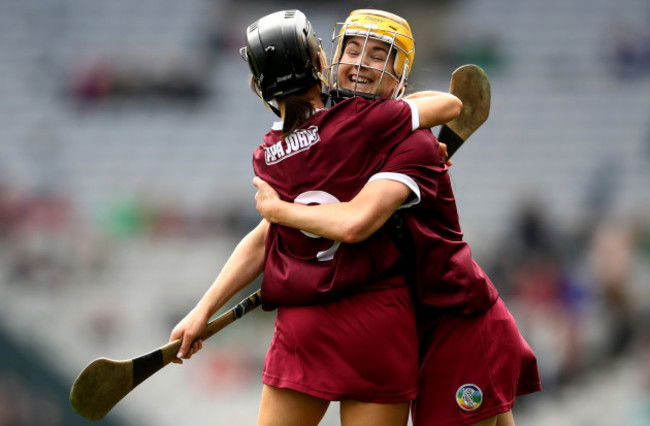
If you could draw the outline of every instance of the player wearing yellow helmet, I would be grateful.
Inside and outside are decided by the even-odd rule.
[[[332,56],[330,61],[331,93],[336,98],[355,96],[377,97],[384,93],[389,93],[391,98],[398,98],[403,95],[415,55],[415,44],[410,27],[404,19],[392,13],[371,9],[359,9],[353,11],[343,24],[337,24],[334,30]]]

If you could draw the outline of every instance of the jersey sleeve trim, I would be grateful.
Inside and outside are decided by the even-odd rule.
[[[416,130],[420,127],[419,116],[419,111],[417,105],[412,101],[407,99],[403,99],[403,101],[407,103],[410,107],[411,108],[412,124],[412,131]]]
[[[415,181],[410,177],[404,174],[391,172],[381,172],[373,175],[368,181],[368,183],[377,180],[383,180],[381,179],[397,181],[404,184],[411,190],[411,194],[399,208],[399,209],[408,208],[418,204],[421,200],[421,195],[419,187]]]

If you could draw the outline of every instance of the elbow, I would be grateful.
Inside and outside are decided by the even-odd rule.
[[[351,233],[347,233],[343,235],[342,235],[340,239],[342,243],[350,244],[354,244],[359,243],[367,239],[367,238],[368,237],[361,234]]]
[[[339,240],[343,243],[352,244],[359,243],[365,240],[370,236],[370,232],[367,226],[363,222],[359,221],[352,221],[343,227]]]

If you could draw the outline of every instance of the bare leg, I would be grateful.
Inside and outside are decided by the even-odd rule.
[[[410,402],[406,402],[394,404],[388,404],[366,403],[358,401],[349,400],[345,401],[341,401],[341,426],[363,426],[367,425],[380,426],[406,426],[409,413]]]
[[[486,418],[474,423],[472,423],[467,426],[496,426],[497,424],[497,420],[498,416],[492,416],[494,417]]]
[[[316,426],[322,419],[326,412],[329,405],[329,401],[321,399],[295,391],[288,389],[282,389],[264,385],[262,393],[258,422],[258,426]]]
[[[512,413],[512,411],[508,411],[508,412],[500,414],[497,417],[497,426],[515,426],[515,422],[514,417]]]
[[[469,426],[515,426],[515,423],[512,411],[507,411],[509,412],[499,414],[499,415],[482,420],[472,424]]]

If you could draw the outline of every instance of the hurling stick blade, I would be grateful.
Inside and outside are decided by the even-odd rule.
[[[82,416],[90,420],[100,420],[122,399],[141,383],[175,359],[182,341],[178,339],[163,346],[149,353],[130,360],[117,361],[105,358],[99,358],[91,362],[79,375],[73,383],[70,393],[70,403],[74,410]],[[258,290],[235,306],[207,324],[199,338],[204,341],[261,304],[261,291]]]
[[[488,118],[491,104],[491,88],[489,78],[483,69],[477,65],[469,64],[457,68],[452,74],[450,84],[450,93],[455,95],[464,103],[460,115],[453,120],[442,126],[438,138],[442,142],[447,144],[448,154],[450,158],[457,150]]]

